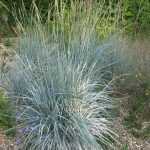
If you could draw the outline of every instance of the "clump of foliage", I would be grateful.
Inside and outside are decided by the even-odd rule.
[[[14,119],[12,106],[9,100],[4,93],[4,91],[2,90],[0,90],[0,128],[4,129],[5,130],[7,135],[14,135],[14,129],[13,129],[15,125],[15,119]]]
[[[115,134],[111,127],[113,103],[111,95],[112,91],[110,85],[103,76],[107,74],[106,67],[111,66],[110,62],[105,60],[110,53],[111,47],[109,41],[104,44],[98,42],[95,30],[97,19],[97,10],[92,9],[88,10],[83,7],[83,3],[78,3],[72,7],[72,11],[66,16],[63,4],[60,11],[56,6],[56,17],[55,24],[51,26],[51,28],[44,27],[41,23],[38,14],[35,22],[32,17],[32,21],[30,28],[23,28],[23,34],[20,38],[18,47],[16,50],[16,59],[15,70],[11,70],[5,75],[7,84],[8,95],[17,106],[16,118],[18,131],[21,136],[17,142],[22,149],[34,149],[39,150],[43,149],[50,150],[89,150],[93,149],[97,150],[101,149],[102,150],[113,148],[113,142],[115,142]],[[68,31],[63,27],[68,26]]]
[[[121,149],[122,150],[129,150],[128,145],[126,144],[124,144]]]
[[[132,35],[137,36],[138,33],[142,33],[146,34],[149,33],[150,19],[150,1],[148,0],[127,0],[123,2],[123,11],[124,21],[123,21],[126,27],[126,31],[130,34],[134,34]]]

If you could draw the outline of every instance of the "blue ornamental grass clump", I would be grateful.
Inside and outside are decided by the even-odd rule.
[[[85,26],[80,25],[76,31],[67,33],[61,28],[54,26],[52,32],[48,31],[46,33],[44,28],[35,28],[29,32],[26,32],[20,37],[15,57],[15,69],[12,69],[5,75],[8,87],[8,94],[12,100],[16,105],[16,120],[18,135],[17,143],[21,149],[26,150],[105,150],[113,148],[113,143],[115,140],[115,134],[112,129],[111,122],[111,111],[113,108],[113,102],[111,96],[112,91],[110,85],[105,80],[104,75],[109,72],[106,68],[111,65],[107,58],[110,53],[111,55],[109,41],[102,45],[97,41],[96,34],[93,27]]]

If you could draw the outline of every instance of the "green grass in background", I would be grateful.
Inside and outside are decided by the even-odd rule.
[[[124,0],[126,1],[118,0],[100,0],[86,1],[82,0],[79,2],[83,2],[85,7],[87,7],[87,9],[90,9],[91,4],[94,5],[101,7],[100,21],[98,21],[97,30],[101,37],[106,37],[110,34],[117,30],[116,29],[127,34],[135,37],[138,35],[144,34],[145,35],[149,35],[150,17],[150,1],[148,0]],[[23,0],[23,4],[21,0],[0,0],[0,11],[1,15],[0,20],[4,26],[3,27],[2,25],[0,30],[2,35],[5,36],[12,36],[12,34],[16,35],[16,27],[14,15],[18,17],[21,21],[22,18],[20,17],[22,10],[26,11],[28,14],[24,16],[24,19],[26,19],[26,24],[28,21],[28,15],[30,15],[33,0]],[[67,13],[71,10],[72,4],[73,2],[77,3],[75,1],[67,0],[53,0],[51,1],[47,0],[43,1],[41,0],[37,0],[39,1],[34,1],[40,12],[44,23],[47,20],[48,16],[51,21],[54,19],[55,15],[55,7],[58,3],[58,9],[61,9],[61,7],[65,2],[65,8],[64,8]],[[20,12],[20,8],[22,9]],[[10,32],[6,32],[6,31],[6,30]]]

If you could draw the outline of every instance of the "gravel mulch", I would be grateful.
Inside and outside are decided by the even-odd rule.
[[[15,141],[14,139],[9,139],[0,128],[0,150],[17,150],[17,148],[15,144],[14,145]]]

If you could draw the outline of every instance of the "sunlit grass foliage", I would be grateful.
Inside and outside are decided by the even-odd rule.
[[[88,10],[81,5],[73,5],[72,3],[71,13],[66,16],[62,5],[61,9],[56,7],[56,17],[51,26],[41,24],[40,16],[37,11],[35,6],[36,16],[31,18],[31,26],[25,27],[19,22],[19,27],[21,27],[23,33],[19,39],[15,57],[15,69],[11,69],[5,76],[8,94],[12,100],[17,106],[16,111],[16,117],[18,136],[17,143],[22,149],[29,150],[97,150],[112,149],[116,136],[111,127],[112,118],[111,111],[113,108],[113,102],[111,96],[112,92],[111,85],[106,80],[105,75],[111,75],[110,69],[107,71],[106,67],[110,67],[114,63],[107,59],[111,55],[112,43],[108,41],[103,43],[98,42],[95,30],[98,17],[97,11],[93,9]]]

